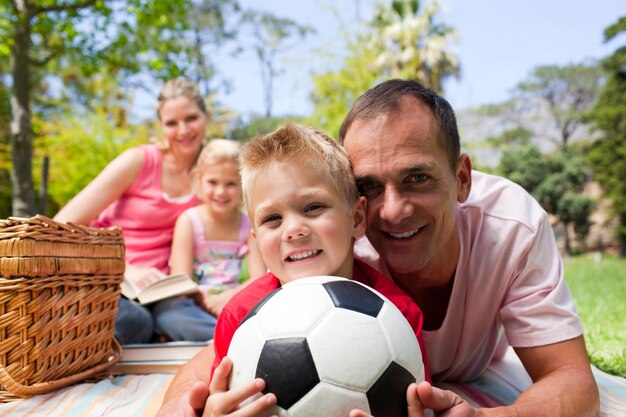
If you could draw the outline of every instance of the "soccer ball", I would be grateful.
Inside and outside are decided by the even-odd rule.
[[[402,314],[393,303],[376,291],[358,282],[336,277],[320,276],[295,280],[274,291],[257,303],[242,322],[233,337],[228,353],[234,364],[229,383],[232,390],[259,376],[267,383],[263,393],[273,392],[277,398],[277,405],[267,415],[277,414],[282,417],[347,417],[350,410],[357,408],[379,417],[407,415],[406,391],[409,384],[425,378],[420,348],[413,330]]]

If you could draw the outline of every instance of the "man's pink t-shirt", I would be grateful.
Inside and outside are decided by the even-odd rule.
[[[582,325],[576,313],[573,300],[563,277],[563,265],[547,215],[537,202],[521,187],[503,178],[473,171],[471,192],[467,202],[457,205],[457,229],[460,239],[460,252],[450,301],[444,322],[438,330],[423,332],[432,378],[436,381],[468,381],[480,376],[491,361],[503,355],[508,343],[514,347],[531,347],[545,345],[574,338],[582,334]],[[366,239],[362,239],[355,245],[355,254],[389,277],[389,271]]]
[[[173,231],[177,217],[185,210],[200,203],[199,199],[194,195],[190,195],[182,200],[170,201],[165,198],[161,189],[162,152],[156,145],[145,145],[138,147],[144,151],[144,164],[138,176],[132,185],[115,201],[104,210],[91,225],[95,227],[107,227],[115,225],[121,227],[125,245],[125,256],[126,262],[139,266],[154,267],[166,273],[169,271],[168,262],[170,256]]]

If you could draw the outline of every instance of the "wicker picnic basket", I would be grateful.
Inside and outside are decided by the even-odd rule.
[[[83,380],[107,376],[107,369],[116,363],[121,355],[121,349],[114,337],[114,326],[120,287],[124,271],[124,248],[121,232],[118,228],[99,229],[78,225],[60,223],[39,215],[32,218],[10,218],[0,221],[0,403],[48,392]]]

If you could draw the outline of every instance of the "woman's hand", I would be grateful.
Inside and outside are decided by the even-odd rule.
[[[155,268],[142,267],[127,263],[125,273],[125,278],[133,284],[133,286],[141,290],[145,288],[154,282],[158,281],[166,277],[166,274],[159,270]]]

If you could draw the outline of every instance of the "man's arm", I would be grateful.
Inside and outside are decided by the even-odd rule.
[[[196,417],[198,412],[203,409],[209,394],[209,385],[211,370],[214,358],[214,352],[213,345],[209,344],[206,348],[203,349],[191,358],[176,374],[170,384],[165,394],[162,405],[156,417],[164,417],[175,416],[184,417]]]
[[[533,380],[533,384],[520,395],[513,405],[488,409],[474,409],[460,397],[452,392],[431,387],[428,383],[419,383],[418,394],[423,406],[438,411],[448,410],[445,416],[454,417],[485,416],[502,417],[597,417],[599,413],[599,396],[598,389],[589,364],[583,336],[577,338],[545,346],[528,348],[517,348],[516,352]]]
[[[529,415],[595,417],[599,415],[599,397],[598,388],[592,373],[589,363],[583,335],[573,339],[549,345],[530,348],[519,348],[515,350],[534,383],[518,397],[514,405],[520,410],[527,410],[520,416]]]

